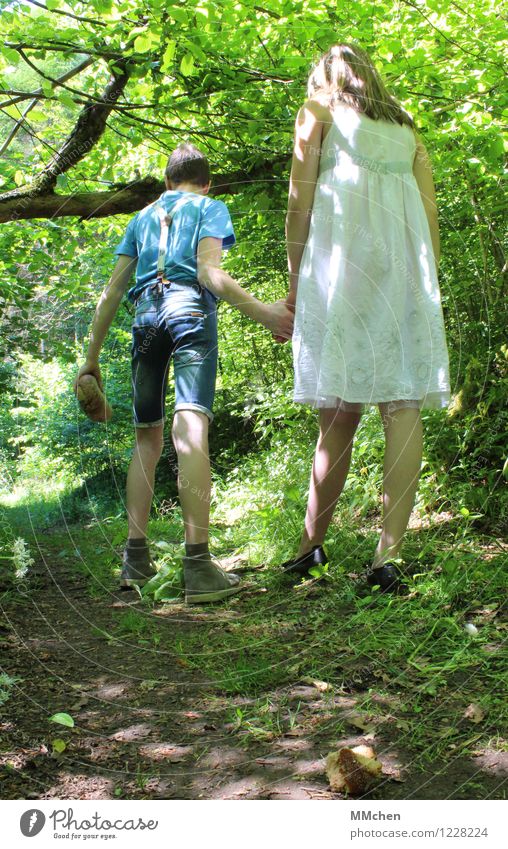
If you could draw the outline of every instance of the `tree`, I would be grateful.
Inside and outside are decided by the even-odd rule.
[[[2,14],[4,84],[0,104],[0,129],[3,133],[3,193],[0,197],[0,301],[6,353],[12,356],[21,344],[49,357],[65,339],[60,316],[68,315],[78,341],[85,326],[94,292],[107,278],[112,248],[129,214],[153,200],[163,188],[161,177],[169,151],[182,140],[191,140],[207,152],[216,172],[214,192],[228,195],[240,239],[229,260],[231,271],[269,295],[284,291],[283,221],[294,117],[304,95],[310,61],[338,40],[357,40],[371,53],[391,90],[412,114],[430,152],[437,184],[443,245],[441,284],[455,375],[460,382],[472,357],[482,366],[468,369],[478,383],[499,380],[492,364],[506,333],[507,254],[501,238],[503,206],[500,190],[504,148],[502,131],[505,56],[501,52],[504,25],[493,0],[350,0],[342,4],[312,0],[226,0],[220,4],[207,0],[92,0],[67,4],[62,0],[14,0]],[[236,337],[224,354],[225,363],[242,361],[240,372],[246,384],[263,371],[278,368],[277,356],[268,345],[255,354],[238,318],[230,321]],[[227,365],[224,381],[236,379]]]

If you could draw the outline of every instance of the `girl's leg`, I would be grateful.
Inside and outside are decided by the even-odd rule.
[[[353,440],[362,413],[356,412],[344,412],[333,409],[321,409],[320,414],[320,432],[314,458],[305,523],[305,527],[297,557],[307,554],[314,546],[322,544],[327,530],[332,518],[336,503],[343,489],[349,470]]]
[[[402,541],[414,503],[421,466],[423,437],[420,409],[406,407],[390,411],[390,404],[379,404],[385,435],[384,477],[383,498],[383,524],[382,533],[374,557],[373,568],[380,568],[385,562],[399,556]]]

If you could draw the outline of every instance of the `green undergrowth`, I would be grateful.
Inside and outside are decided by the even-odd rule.
[[[228,705],[231,723],[245,734],[245,742],[281,735],[299,723],[299,707],[289,697],[297,682],[315,682],[326,689],[321,698],[331,700],[327,721],[338,735],[352,733],[345,718],[332,707],[336,694],[354,697],[355,725],[367,733],[387,724],[420,764],[490,745],[506,746],[500,734],[507,722],[506,683],[506,555],[500,543],[475,533],[465,515],[408,533],[406,560],[410,593],[407,597],[388,597],[366,588],[360,567],[377,537],[372,527],[354,531],[336,524],[329,542],[330,568],[323,577],[292,585],[273,565],[239,559],[248,590],[224,605],[197,608],[173,607],[180,600],[180,519],[176,512],[152,523],[153,552],[161,570],[153,585],[167,588],[161,595],[170,602],[153,601],[153,593],[146,593],[133,609],[120,612],[112,630],[96,632],[101,640],[123,644],[126,651],[161,651],[161,677],[167,676],[168,664],[202,680],[208,700]],[[125,531],[124,519],[112,517],[84,528],[73,527],[49,534],[40,546],[86,578],[87,591],[95,598],[115,589]],[[241,556],[231,545],[232,526],[223,525],[214,531],[215,549],[224,556]],[[286,540],[274,538],[273,562],[286,547]],[[466,718],[472,704],[479,720]],[[187,625],[178,627],[181,615]]]
[[[293,586],[277,567],[295,552],[304,513],[316,418],[303,415],[269,434],[269,449],[245,455],[239,464],[214,475],[211,546],[214,554],[241,572],[248,589],[224,605],[185,609],[182,603],[183,524],[174,497],[158,496],[148,532],[159,572],[130,610],[119,610],[112,628],[94,633],[101,642],[124,646],[125,651],[160,652],[161,678],[174,666],[202,682],[208,703],[224,705],[232,724],[245,742],[276,737],[310,720],[291,693],[301,682],[317,682],[326,710],[313,732],[332,729],[337,738],[352,733],[346,717],[334,705],[335,697],[346,696],[353,700],[357,729],[395,736],[423,768],[425,762],[465,754],[482,747],[505,747],[502,729],[506,727],[506,549],[494,532],[485,532],[483,505],[496,496],[486,488],[483,501],[469,502],[445,483],[446,473],[425,461],[417,502],[403,550],[410,595],[389,598],[367,589],[363,576],[378,540],[383,438],[376,412],[363,419],[356,439],[351,472],[325,544],[331,564],[322,576]],[[82,580],[84,593],[107,600],[117,586],[126,529],[123,505],[104,486],[99,505],[87,500],[87,491],[82,492],[79,524],[73,511],[53,529],[23,519],[23,505],[9,505],[8,526],[15,529],[5,543],[9,553],[21,533],[16,556],[27,564],[23,593],[37,592],[37,574],[31,578],[30,556],[43,557],[48,570],[55,561]],[[16,595],[15,583],[9,598],[23,604],[26,595]]]

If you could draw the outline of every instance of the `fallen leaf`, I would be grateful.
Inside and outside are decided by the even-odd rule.
[[[49,721],[69,727],[74,727],[74,720],[69,714],[61,712],[62,713],[56,713],[50,717],[49,716]]]
[[[70,709],[74,712],[78,712],[84,707],[89,704],[89,699],[85,694],[78,699],[78,701],[71,705]]]
[[[326,682],[314,679],[311,677],[306,677],[301,679],[303,683],[308,684],[316,688],[320,692],[325,692],[331,689],[331,685]]]
[[[354,727],[371,734],[375,730],[375,726],[364,716],[360,714],[356,713],[350,713],[346,718],[347,723]]]
[[[471,703],[466,709],[463,716],[468,719],[472,722],[476,724],[481,722],[485,717],[485,711],[477,704]]]
[[[158,682],[154,680],[145,680],[141,682],[139,686],[140,690],[144,691],[145,692],[150,691],[157,688],[158,686]]]
[[[59,738],[55,738],[57,739],[52,740],[53,753],[58,755],[64,752],[67,747],[67,745],[65,741]]]

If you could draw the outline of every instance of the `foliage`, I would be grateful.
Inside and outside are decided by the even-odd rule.
[[[0,675],[0,707],[9,699],[12,689],[21,679],[14,677],[10,676],[6,673],[2,672]]]
[[[354,39],[371,51],[390,88],[414,116],[432,157],[439,201],[443,247],[440,277],[456,393],[452,416],[427,419],[431,428],[428,458],[434,472],[466,490],[469,482],[497,490],[506,453],[500,435],[505,431],[506,353],[502,348],[506,319],[506,258],[502,242],[502,199],[500,195],[503,100],[502,22],[492,1],[435,4],[350,2],[346,11],[310,0],[269,0],[265,5],[201,2],[147,5],[139,0],[76,2],[71,8],[52,1],[46,10],[19,0],[3,12],[1,25],[7,40],[0,53],[4,69],[4,98],[0,126],[5,135],[17,129],[5,152],[2,174],[4,191],[31,185],[72,133],[82,109],[100,98],[118,63],[126,60],[127,86],[113,107],[103,133],[73,166],[59,173],[56,189],[62,196],[100,189],[161,174],[169,149],[185,138],[203,147],[219,174],[267,166],[272,178],[237,184],[229,201],[239,242],[226,261],[231,272],[265,300],[285,293],[283,221],[294,115],[303,98],[309,62],[339,37]],[[129,453],[128,340],[130,310],[123,306],[104,356],[108,388],[117,416],[106,432],[80,419],[68,387],[85,338],[95,301],[111,269],[112,253],[128,217],[112,216],[99,221],[62,218],[5,223],[0,233],[0,317],[4,350],[0,381],[9,403],[0,412],[0,456],[12,472],[15,460],[25,480],[49,461],[55,474],[91,483],[105,473],[122,477]],[[274,346],[268,336],[223,305],[215,451],[220,475],[258,439],[268,439],[285,429],[293,443],[306,416],[290,403],[291,364],[289,347]],[[54,81],[78,66],[81,70],[62,84]],[[240,440],[233,436],[243,421]]]

